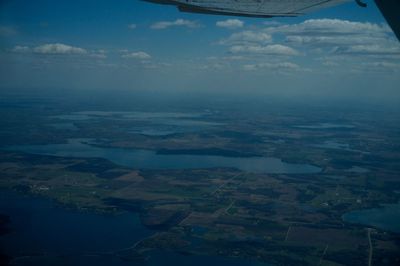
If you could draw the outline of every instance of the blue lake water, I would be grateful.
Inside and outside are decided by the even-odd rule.
[[[138,215],[131,213],[125,213],[118,215],[104,215],[80,212],[63,208],[49,200],[24,196],[16,193],[2,190],[0,196],[0,213],[10,216],[11,221],[10,226],[12,232],[0,237],[0,245],[3,252],[14,257],[22,257],[16,261],[16,265],[57,265],[61,262],[71,265],[85,265],[85,261],[89,259],[96,261],[96,265],[108,265],[103,259],[92,255],[121,249],[131,246],[136,242],[145,237],[149,236],[153,233],[141,225]],[[68,256],[65,261],[59,256]],[[114,260],[116,258],[109,257],[107,261]],[[114,265],[129,265],[120,263]],[[22,258],[26,256],[33,256],[29,258]]]
[[[57,129],[64,130],[70,130],[74,131],[78,130],[78,126],[77,128],[74,123],[70,122],[66,122],[64,123],[58,123],[48,124],[51,126]]]
[[[173,125],[169,124],[154,124],[154,122],[146,124],[140,125],[135,125],[134,127],[126,129],[128,133],[139,134],[149,136],[165,136],[173,134],[186,133],[197,132],[203,130],[203,129],[212,127],[214,125],[203,124],[200,122],[196,122],[190,121],[190,123],[187,121],[176,121],[180,123],[180,124]]]
[[[66,144],[32,145],[14,146],[9,148],[9,150],[20,151],[35,154],[60,156],[69,157],[94,158],[103,158],[111,161],[119,165],[141,169],[179,169],[224,167],[235,168],[248,172],[265,173],[286,173],[290,174],[301,173],[317,173],[322,170],[318,167],[306,164],[298,164],[286,163],[278,158],[268,157],[234,157],[203,155],[158,154],[154,151],[137,149],[105,148],[90,145],[79,139],[72,139]]]
[[[109,111],[80,111],[78,112],[74,112],[66,114],[53,116],[53,118],[61,119],[66,120],[86,120],[102,118],[122,119],[127,120],[151,120],[178,119],[189,119],[200,118],[205,114],[199,113],[192,113],[170,112],[141,112],[135,111],[131,112]]]
[[[350,124],[329,123],[317,123],[319,124],[303,125],[297,125],[293,127],[304,129],[318,130],[318,129],[322,130],[329,129],[351,129],[355,128],[355,126]]]
[[[170,252],[157,251],[151,256],[147,262],[146,266],[156,266],[160,265],[169,266],[176,266],[180,265],[191,266],[207,266],[205,265],[214,266],[214,265],[221,266],[271,266],[271,264],[262,263],[251,260],[242,259],[238,258],[232,258],[212,256],[187,256]]]
[[[351,152],[361,153],[365,154],[369,154],[369,152],[367,152],[356,149],[351,148],[349,144],[345,143],[340,143],[335,141],[329,140],[319,144],[314,144],[310,146],[327,149],[340,150]]]
[[[196,266],[209,265],[232,266],[260,266],[265,264],[238,258],[228,258],[212,256],[187,256],[171,252],[159,251],[152,251],[145,254],[146,260],[127,260],[116,255],[116,251],[129,247],[141,239],[151,236],[154,232],[142,226],[136,214],[130,213],[124,213],[117,215],[105,215],[69,210],[61,207],[47,199],[26,196],[13,192],[0,190],[0,213],[10,216],[10,224],[11,232],[0,237],[0,248],[2,252],[13,257],[12,265],[101,265],[129,266],[127,265],[159,266],[192,265]]]
[[[384,230],[400,233],[400,203],[396,204],[385,204],[380,208],[353,211],[343,215],[343,220],[347,222],[361,224],[368,226],[372,226]]]
[[[52,126],[58,128],[72,130],[72,128],[67,126],[69,124],[74,124],[70,122],[88,122],[98,120],[110,119],[115,120],[122,120],[135,125],[126,129],[130,133],[152,136],[163,136],[178,133],[196,132],[206,128],[206,129],[223,125],[223,123],[210,121],[204,118],[205,113],[196,113],[152,112],[121,112],[99,111],[83,111],[81,112],[76,112],[55,116],[51,116],[51,118],[57,121],[61,120],[62,122],[53,123]]]
[[[149,136],[165,136],[173,134],[180,133],[190,132],[191,131],[179,130],[159,129],[157,129],[155,131],[154,127],[148,128],[150,127],[145,127],[137,128],[137,127],[128,131],[131,133],[138,134]]]

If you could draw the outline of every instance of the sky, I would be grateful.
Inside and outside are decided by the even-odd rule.
[[[372,0],[367,2],[369,7],[361,8],[352,1],[335,7],[321,10],[297,18],[248,18],[181,13],[173,6],[158,5],[137,0],[57,0],[37,0],[33,1],[15,0],[1,0],[0,5],[0,89],[4,91],[23,89],[34,91],[40,89],[128,91],[146,91],[183,94],[200,93],[242,95],[255,95],[312,98],[362,98],[367,100],[400,102],[400,45]]]

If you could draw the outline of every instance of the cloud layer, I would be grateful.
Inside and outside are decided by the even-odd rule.
[[[46,44],[38,46],[33,48],[33,52],[35,53],[42,54],[85,54],[88,52],[84,49],[79,47],[76,47],[60,43],[54,43],[52,44]]]
[[[325,68],[329,68],[341,71],[347,68],[351,70],[366,71],[382,66],[387,70],[400,71],[398,63],[400,59],[400,43],[394,38],[389,26],[365,22],[359,22],[336,19],[310,19],[300,23],[283,25],[278,23],[269,23],[264,26],[252,26],[250,30],[246,29],[233,33],[217,42],[220,45],[227,46],[227,52],[240,56],[242,61],[256,61],[243,65],[245,70],[258,70],[275,68],[283,61],[279,58],[283,56],[296,62],[282,65],[281,69],[293,70],[301,68],[318,72]]]
[[[10,26],[6,26],[0,25],[0,36],[10,36],[15,35],[17,34],[17,30],[14,27]]]
[[[151,29],[160,30],[166,29],[172,27],[181,27],[194,28],[198,28],[202,26],[197,22],[195,21],[180,19],[178,19],[174,21],[160,21],[155,23],[150,26]]]
[[[36,57],[41,56],[49,62],[62,57],[58,56],[51,57],[47,55],[61,55],[68,56],[78,64],[87,64],[88,61],[97,62],[99,66],[110,66],[123,68],[136,67],[141,67],[149,69],[162,69],[175,70],[177,74],[181,71],[208,71],[228,72],[237,71],[257,71],[261,73],[298,73],[313,72],[317,75],[324,74],[345,72],[366,73],[389,73],[400,72],[400,45],[386,25],[335,19],[313,19],[294,24],[264,23],[257,25],[247,25],[236,19],[228,19],[221,21],[217,21],[215,27],[227,28],[234,32],[225,32],[223,38],[210,40],[208,47],[206,41],[202,42],[201,51],[196,45],[195,41],[184,50],[175,49],[168,52],[166,57],[164,50],[149,46],[151,54],[137,47],[120,50],[90,50],[77,46],[60,43],[47,43],[34,46],[17,45],[7,51],[22,55],[29,54]],[[199,28],[199,22],[181,19],[171,21],[160,21],[151,25],[151,29],[162,30],[172,27]],[[133,29],[137,26],[132,24],[127,27]],[[191,55],[189,50],[197,52]],[[176,34],[187,34],[183,31]],[[203,54],[197,56],[198,51]],[[156,34],[154,31],[147,31]]]
[[[84,49],[79,47],[75,47],[73,46],[60,43],[48,43],[50,44],[45,44],[34,47],[24,46],[19,45],[15,46],[12,50],[12,52],[19,53],[27,53],[44,54],[55,55],[76,54],[88,54],[87,50]]]
[[[217,21],[215,26],[224,28],[233,29],[242,28],[244,26],[244,22],[238,19],[229,19],[222,21]]]
[[[278,55],[282,55],[291,56],[298,55],[298,52],[292,48],[284,45],[278,44],[274,44],[270,45],[263,46],[259,45],[237,45],[233,46],[230,48],[230,52],[235,53],[242,53],[259,54]]]
[[[122,58],[129,59],[133,59],[146,60],[151,58],[151,57],[148,53],[141,51],[138,52],[126,53],[121,56]]]
[[[286,25],[274,27],[270,27],[264,30],[270,34],[276,35],[280,34],[284,36],[287,43],[298,46],[306,46],[317,49],[322,49],[338,53],[373,54],[400,54],[400,48],[397,40],[391,38],[391,31],[387,26],[364,22],[355,22],[346,20],[332,19],[311,19],[298,24]]]
[[[133,30],[137,28],[137,25],[135,24],[129,24],[128,27],[128,29]]]

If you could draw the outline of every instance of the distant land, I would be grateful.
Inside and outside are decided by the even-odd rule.
[[[0,161],[2,200],[0,207],[0,260],[4,265],[58,264],[68,259],[73,264],[120,265],[178,265],[180,260],[184,265],[214,264],[225,265],[366,265],[396,265],[400,263],[398,217],[400,197],[400,126],[400,113],[355,108],[339,114],[337,110],[326,107],[307,108],[300,106],[274,106],[236,111],[230,104],[198,108],[178,106],[149,110],[142,107],[88,107],[67,99],[61,103],[50,98],[0,105]],[[58,245],[51,244],[55,238],[65,240]],[[68,252],[69,245],[77,247]]]

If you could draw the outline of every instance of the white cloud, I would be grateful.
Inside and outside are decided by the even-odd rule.
[[[337,63],[337,62],[329,60],[325,60],[322,62],[322,66],[323,65],[327,67],[335,67],[340,65]]]
[[[157,62],[143,61],[142,64],[143,64],[142,66],[147,69],[156,69],[167,68],[172,66],[173,65],[169,63]]]
[[[18,45],[14,47],[11,51],[17,53],[26,53],[31,52],[31,48],[27,46],[22,46]]]
[[[268,27],[265,31],[272,35],[277,34],[283,34],[287,42],[303,47],[308,46],[312,48],[329,51],[333,51],[337,54],[341,53],[350,54],[376,55],[378,54],[383,55],[400,54],[400,47],[399,43],[394,37],[387,25],[381,25],[365,22],[355,22],[346,20],[334,19],[311,19],[297,24],[277,26],[278,27]]]
[[[278,55],[291,56],[300,54],[297,51],[290,47],[278,44],[273,44],[271,45],[262,46],[260,45],[237,45],[233,46],[230,48],[230,52],[235,53],[242,53],[259,54]]]
[[[297,64],[289,62],[280,62],[276,63],[266,63],[252,64],[248,64],[243,66],[243,69],[249,71],[253,71],[261,69],[275,70],[284,71],[292,71],[299,70],[300,68]]]
[[[312,60],[303,61],[302,70],[308,69],[307,65],[316,70],[320,67],[326,66],[320,69],[335,68],[338,72],[342,69],[359,69],[361,74],[363,70],[376,68],[395,69],[400,59],[400,44],[386,24],[381,24],[334,19],[311,19],[300,23],[290,24],[269,23],[263,27],[234,33],[217,43],[221,45],[227,45],[230,53],[244,57],[252,61],[243,68],[249,70],[272,67],[270,61],[266,64],[258,61],[264,60],[266,55],[271,60],[280,56],[286,56],[305,55]],[[323,61],[319,59],[322,55]]]
[[[376,61],[374,62],[362,62],[356,65],[353,69],[355,71],[360,73],[364,73],[367,72],[372,74],[376,74],[378,73],[383,74],[387,74],[391,75],[394,73],[399,73],[400,71],[400,64],[398,63],[389,62],[385,61]]]
[[[378,44],[372,44],[374,45],[368,44],[370,45],[352,45],[346,48],[341,49],[339,48],[335,50],[335,53],[352,54],[374,55],[400,55],[400,46],[392,46],[390,47]]]
[[[130,59],[134,59],[145,60],[152,58],[151,57],[148,53],[141,51],[137,52],[128,53],[123,55],[122,54],[122,58]]]
[[[85,49],[68,45],[57,43],[53,44],[45,44],[34,47],[25,46],[19,45],[13,47],[10,51],[14,53],[36,54],[49,55],[83,55],[89,57],[100,59],[104,59],[107,58],[107,51],[100,49],[88,51]]]
[[[105,50],[101,49],[93,51],[88,55],[91,57],[99,59],[103,59],[107,58],[107,54],[106,54],[107,52]]]
[[[222,21],[218,21],[216,22],[216,26],[224,28],[233,29],[242,28],[244,26],[244,22],[238,19],[229,19]]]
[[[231,34],[228,38],[220,41],[219,44],[225,45],[240,44],[254,43],[259,44],[271,43],[272,41],[272,36],[269,34],[264,32],[250,31],[241,31],[243,32],[239,32]]]
[[[384,62],[377,62],[365,63],[366,66],[369,66],[381,68],[391,68],[395,69],[400,70],[400,64],[398,63],[387,62],[383,61]]]
[[[181,27],[194,28],[198,28],[202,26],[197,22],[195,21],[186,20],[182,19],[178,19],[174,21],[162,21],[154,23],[150,28],[153,29],[159,30],[166,29],[170,27]]]
[[[270,26],[275,26],[280,25],[283,23],[276,21],[265,21],[264,20],[263,25]]]
[[[135,24],[129,24],[128,27],[128,29],[133,30],[137,28],[137,25]]]
[[[33,48],[33,52],[35,53],[42,54],[85,54],[88,52],[85,49],[68,45],[59,43],[55,43],[51,44],[46,44],[38,46]]]
[[[0,36],[10,36],[15,35],[17,34],[17,30],[14,27],[10,26],[1,26],[0,24]]]
[[[280,32],[288,34],[301,35],[305,34],[308,35],[331,35],[336,34],[340,35],[345,34],[367,34],[378,33],[380,34],[391,31],[388,27],[366,22],[355,22],[346,20],[334,19],[311,19],[297,24],[285,25],[274,27],[267,28],[268,31],[275,32]]]

